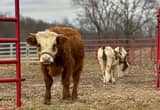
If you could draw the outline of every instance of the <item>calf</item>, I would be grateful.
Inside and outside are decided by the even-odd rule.
[[[98,48],[97,55],[98,61],[100,65],[101,71],[103,75],[103,80],[104,84],[106,84],[110,82],[110,83],[113,82],[113,84],[116,80],[115,79],[116,77],[120,77],[120,72],[121,70],[124,71],[128,68],[127,55],[127,53],[124,48],[120,47],[118,47],[114,49],[110,48],[112,47],[107,46],[103,46],[103,47]],[[118,67],[121,65],[124,67],[122,68]]]
[[[81,72],[83,67],[84,51],[84,45],[81,39],[80,35],[75,29],[67,27],[60,27],[56,26],[58,27],[52,27],[44,31],[42,31],[35,33],[30,33],[30,34],[27,38],[27,43],[32,46],[36,46],[38,51],[40,64],[41,66],[41,70],[43,74],[45,84],[46,88],[44,102],[46,104],[50,104],[51,96],[51,88],[53,81],[52,77],[56,76],[61,74],[61,79],[63,87],[63,99],[67,99],[71,97],[69,88],[70,86],[70,77],[72,77],[73,81],[72,99],[76,99],[77,97],[77,89],[80,77]]]

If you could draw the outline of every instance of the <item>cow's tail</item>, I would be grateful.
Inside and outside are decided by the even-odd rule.
[[[102,47],[103,52],[102,57],[105,62],[107,59],[107,57],[105,51],[105,46]]]

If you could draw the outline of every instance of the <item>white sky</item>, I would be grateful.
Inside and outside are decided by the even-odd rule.
[[[65,18],[67,18],[72,22],[74,22],[74,20],[76,17],[76,13],[80,12],[80,9],[75,7],[71,5],[71,0],[19,0],[20,2],[20,11],[21,15],[26,16],[32,17],[32,18],[36,19],[40,19],[50,23],[56,21],[60,22],[61,21]],[[0,14],[2,13],[6,13],[10,15],[14,15],[14,1],[16,0],[0,0]],[[156,0],[159,1],[160,4],[160,0]]]
[[[61,21],[65,18],[67,18],[71,21],[75,21],[74,20],[76,17],[76,11],[77,13],[79,9],[71,5],[71,0],[20,0],[20,11],[21,15],[26,16],[32,17],[32,18],[36,19],[40,19],[48,22],[52,22],[56,20],[57,21]],[[6,13],[10,15],[14,15],[14,0],[0,0],[0,13]]]

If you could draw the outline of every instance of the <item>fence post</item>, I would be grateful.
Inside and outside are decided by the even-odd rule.
[[[157,48],[156,53],[157,51],[156,56],[157,54],[156,58],[156,62],[157,66],[156,64],[157,68],[156,77],[155,81],[156,85],[155,83],[157,89],[158,89],[160,85],[159,84],[159,78],[160,74],[159,76],[160,72],[160,6],[157,10],[157,25],[156,38],[156,46]]]
[[[142,62],[143,55],[142,57],[143,51],[145,53],[143,49],[141,47],[137,50],[141,51],[139,52],[140,54],[140,65]]]
[[[96,40],[96,56],[95,54],[97,60],[97,55],[98,49],[100,45],[99,42],[100,44],[100,40],[98,40],[100,39]]]
[[[112,43],[112,47],[115,48],[116,48],[117,45],[116,40],[114,37],[112,40],[113,45]]]
[[[134,50],[135,45],[134,44],[134,40],[132,39],[130,39],[130,50],[129,48],[130,54],[129,53],[130,57],[129,55],[130,61],[130,63],[133,64],[134,63],[134,59],[135,55],[134,57],[134,52],[135,48]]]
[[[154,60],[153,59],[153,38],[151,38],[150,41],[151,41],[150,44],[150,61]]]
[[[29,50],[30,50],[29,46],[26,42],[26,59],[27,57],[26,61],[29,62],[29,55],[30,57],[29,53],[30,54]]]
[[[8,44],[10,45],[10,56],[12,59],[13,55],[13,43]]]

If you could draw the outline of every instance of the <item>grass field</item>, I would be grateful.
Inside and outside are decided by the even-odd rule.
[[[155,64],[151,63],[139,64],[130,65],[129,69],[126,71],[125,76],[117,80],[116,84],[103,85],[99,67],[97,60],[95,58],[95,54],[90,53],[85,56],[84,68],[82,73],[80,82],[79,87],[79,96],[78,100],[74,101],[70,100],[61,100],[62,94],[62,88],[61,83],[59,77],[54,78],[54,83],[52,87],[52,96],[51,105],[43,105],[43,99],[45,88],[41,72],[40,72],[38,63],[22,63],[21,68],[22,73],[22,77],[26,77],[26,81],[22,82],[22,106],[19,110],[160,110],[160,91],[155,89]],[[1,107],[5,108],[15,108],[15,84],[5,83],[6,84],[0,83],[0,110],[1,110]],[[0,77],[15,77],[15,65],[0,65]]]

